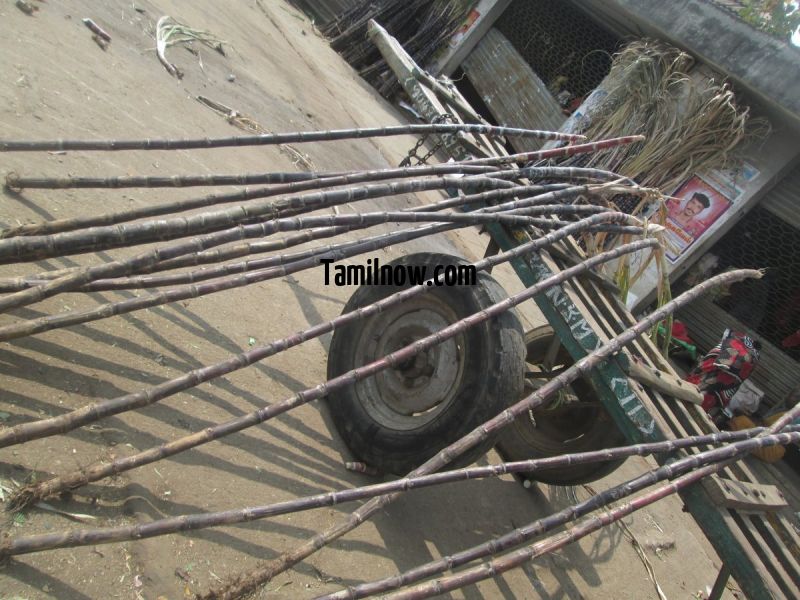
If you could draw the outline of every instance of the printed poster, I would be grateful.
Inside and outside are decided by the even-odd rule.
[[[668,259],[673,263],[706,231],[732,206],[732,201],[702,177],[695,175],[682,184],[666,202],[667,217],[665,225],[666,229],[665,236],[668,247],[666,253]]]

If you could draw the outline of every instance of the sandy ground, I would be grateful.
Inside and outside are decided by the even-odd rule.
[[[9,0],[0,7],[0,137],[12,139],[229,136],[242,133],[193,98],[201,94],[232,107],[273,131],[308,130],[403,123],[405,117],[379,97],[318,37],[307,18],[281,0],[222,2],[116,1],[31,2],[41,10],[27,17]],[[0,344],[0,419],[8,427],[146,387],[199,366],[219,361],[257,342],[278,338],[339,314],[352,289],[324,286],[319,269],[271,282]],[[256,505],[373,481],[342,468],[349,455],[320,403],[312,403],[251,430],[77,491],[71,498],[50,499],[53,508],[93,515],[95,525],[127,524],[174,515]],[[340,506],[240,525],[141,541],[25,555],[0,568],[0,598],[85,598],[178,599],[202,591],[295,545],[342,518],[352,507]],[[587,492],[541,486],[527,490],[508,477],[416,492],[400,499],[360,528],[269,583],[257,597],[304,598],[397,572],[503,533],[587,496]],[[133,413],[120,415],[65,435],[0,450],[0,475],[5,485],[30,482],[116,456],[124,456],[290,396],[325,379],[327,335],[267,361]],[[656,593],[641,561],[620,528],[611,527],[543,560],[452,595],[457,598],[656,598]],[[272,147],[199,151],[41,154],[2,154],[0,171],[33,175],[110,175],[294,171],[291,157]],[[670,499],[625,521],[642,544],[667,598],[689,598],[712,583],[719,563],[693,522],[682,514],[680,500]],[[0,220],[9,225],[144,205],[201,194],[201,190],[27,191],[0,195]],[[318,169],[337,170],[395,166],[415,140],[406,137],[305,145],[301,149]],[[154,23],[165,13],[197,28],[210,30],[230,44],[226,57],[203,47],[199,57],[178,47],[168,54],[186,74],[180,81],[171,77],[154,56]],[[476,258],[487,241],[471,230],[379,252],[382,261],[413,251],[434,250]],[[34,508],[22,514],[4,514],[1,537],[74,529],[79,524],[52,512]],[[123,292],[60,296],[3,317],[3,323],[134,296]],[[1,277],[106,261],[126,250],[2,267]],[[89,16],[114,37],[107,51],[100,50],[80,19]],[[650,462],[632,458],[616,474],[594,485],[599,488],[641,472]],[[371,208],[402,207],[440,197],[430,194],[367,203]],[[527,327],[541,320],[532,304],[521,311]],[[509,292],[520,286],[505,270],[495,273]],[[652,549],[664,541],[675,547],[656,554]]]

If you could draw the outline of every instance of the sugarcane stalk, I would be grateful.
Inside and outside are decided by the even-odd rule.
[[[222,376],[361,318],[367,317],[436,286],[420,285],[393,294],[381,300],[267,345],[254,348],[214,365],[200,368],[146,390],[99,402],[57,417],[19,425],[0,432],[0,446],[11,445],[71,430],[102,418],[148,405],[209,380]],[[16,494],[12,504],[16,506],[27,505],[51,494],[70,489],[155,461],[240,430],[331,392],[336,387],[350,384],[391,366],[393,358],[383,358],[325,383],[297,394],[291,398],[219,425],[132,456],[105,464],[101,463],[70,474],[29,486]],[[655,246],[655,240],[642,240],[625,248],[621,247],[589,259],[535,285],[523,292],[412,344],[389,356],[414,356],[428,345],[433,345],[457,334],[468,326],[489,318],[496,312],[560,283],[602,261],[642,248]],[[561,230],[478,262],[482,268],[496,265],[563,238],[571,232]],[[628,220],[627,214],[607,213],[587,218],[583,221]],[[572,230],[578,230],[587,223],[576,223]]]
[[[320,265],[317,260],[308,261],[303,260],[323,255],[338,256],[337,260],[351,257],[460,227],[460,222],[447,225],[433,225],[369,237],[364,239],[317,247],[291,254],[276,255],[261,259],[224,264],[187,272],[155,276],[137,276],[125,278],[97,280],[73,291],[86,292],[163,287],[169,285],[189,284],[237,273],[248,272],[284,265],[292,265],[278,272],[269,273],[265,279],[258,277],[259,282]],[[542,214],[575,214],[609,212],[609,208],[592,205],[543,205],[522,209],[527,216]],[[549,221],[535,221],[537,225],[549,225]],[[32,285],[39,285],[47,281],[33,281]],[[202,290],[196,290],[198,296],[203,295]]]
[[[535,558],[557,550],[633,513],[633,512],[675,493],[719,471],[744,455],[746,451],[736,447],[748,442],[740,442],[729,447],[733,457],[706,465],[686,474],[671,482],[644,494],[623,505],[587,519],[564,532],[544,539],[532,545],[447,577],[440,578],[384,597],[393,600],[419,600],[451,591],[501,574]],[[782,443],[791,443],[798,434],[776,434],[775,436],[757,438],[747,441],[755,443],[749,448],[765,447],[771,438],[777,438]],[[549,517],[540,521],[548,522]],[[607,498],[609,503],[615,498]],[[670,467],[661,467],[658,471]]]
[[[519,416],[542,405],[549,396],[590,371],[666,316],[716,285],[727,284],[747,278],[761,278],[761,272],[753,270],[738,270],[717,275],[690,289],[641,320],[546,383],[535,392],[515,404],[446,448],[412,472],[410,476],[419,476],[437,471],[468,450],[495,433]],[[259,566],[255,569],[238,577],[229,584],[214,590],[200,597],[206,599],[237,598],[256,589],[273,578],[358,526],[376,512],[396,498],[399,492],[373,498],[346,518],[314,536],[291,551],[285,552],[275,559]]]
[[[517,196],[528,199],[518,203],[505,202],[499,205],[480,210],[491,212],[497,210],[507,210],[544,203],[566,202],[571,198],[585,194],[590,195],[601,188],[582,186],[566,186],[566,184],[549,184],[540,186],[518,186],[512,189],[503,189],[456,197],[402,210],[405,211],[423,212],[468,205],[480,206],[489,202],[503,199],[509,196]],[[279,241],[258,241],[227,248],[210,250],[160,262],[153,266],[148,272],[165,270],[211,263],[252,254],[284,249],[290,245],[307,242],[345,232],[350,230],[343,227],[330,232],[322,227],[297,234],[297,242],[292,235]],[[641,227],[636,230],[626,230],[622,232],[641,233]]]
[[[173,289],[146,296],[108,303],[91,309],[41,317],[0,327],[0,341],[9,340],[59,328],[88,322],[190,298],[219,292],[282,276],[319,265],[313,259],[297,262],[288,267],[273,267],[217,280],[209,283]],[[542,228],[564,227],[570,223],[549,218],[519,217],[512,214],[527,210],[519,208],[528,205],[531,201],[522,199],[474,211],[465,215],[417,213],[382,213],[293,218],[270,221],[256,229],[256,233],[263,235],[269,225],[272,229],[268,234],[279,228],[298,229],[307,224],[317,223],[330,224],[333,220],[352,223],[360,227],[392,221],[406,222],[439,221],[458,223],[470,223],[470,214],[476,223],[483,220],[533,225]],[[69,282],[82,276],[86,281],[81,287],[88,285],[92,281],[100,278],[96,276],[99,271],[112,268],[113,262],[102,266],[89,268],[83,275],[79,271],[60,280],[42,283],[11,295],[16,296],[43,294],[53,295],[75,289]],[[564,206],[552,206],[550,213],[608,212],[607,208],[590,205]],[[369,246],[347,250],[346,255],[354,255],[371,250]],[[246,226],[233,230],[239,233],[250,233],[252,226]],[[641,234],[641,228],[633,226],[624,229]],[[62,289],[58,289],[61,280]]]
[[[221,230],[252,221],[292,215],[351,202],[400,194],[451,188],[474,191],[483,188],[514,187],[513,182],[482,176],[463,177],[447,176],[416,179],[294,196],[275,201],[265,201],[184,217],[156,220],[124,225],[95,227],[85,230],[34,236],[18,236],[0,240],[0,264],[29,261],[66,255],[100,251],[113,248],[181,238]]]
[[[278,240],[258,241],[226,248],[187,254],[136,269],[137,273],[153,272],[211,263],[252,254],[284,249],[290,246],[352,231],[353,227],[341,226],[334,228],[318,228]],[[468,204],[481,204],[511,196],[527,197],[529,193],[533,195],[539,195],[540,191],[545,193],[540,196],[540,202],[559,201],[579,194],[588,193],[589,187],[574,187],[572,192],[547,196],[545,192],[565,189],[565,184],[551,184],[542,186],[518,186],[510,190],[495,190],[453,198],[402,210],[403,212],[440,210],[446,208]],[[69,268],[42,272],[32,276],[0,279],[0,292],[20,291],[34,285],[31,281],[51,280],[79,271],[78,266]]]
[[[84,529],[19,537],[0,543],[0,561],[11,556],[60,548],[112,543],[141,539],[225,525],[230,525],[360,500],[395,491],[410,491],[457,481],[471,480],[517,473],[531,473],[543,470],[621,459],[631,456],[642,456],[674,452],[679,449],[696,446],[715,445],[749,439],[767,430],[763,426],[746,430],[721,432],[657,442],[521,461],[508,462],[485,466],[464,468],[416,477],[407,477],[393,481],[322,493],[267,505],[209,513],[189,514],[126,526]],[[388,587],[362,593],[362,585],[324,597],[332,599],[360,597],[394,588]],[[788,433],[797,432],[800,426],[789,428]],[[403,577],[402,586],[412,582]],[[450,563],[450,568],[457,565]]]
[[[13,260],[31,260],[53,255],[45,254],[43,248],[50,248],[51,253],[78,253],[175,238],[210,231],[232,225],[238,220],[270,214],[274,217],[286,216],[352,201],[385,195],[442,188],[444,180],[414,179],[404,183],[409,189],[391,192],[391,187],[370,186],[352,189],[353,197],[348,198],[345,190],[289,198],[271,203],[262,202],[251,206],[200,214],[189,218],[174,218],[168,221],[151,221],[118,227],[112,225],[144,217],[171,213],[206,206],[258,199],[326,187],[406,177],[467,172],[490,167],[449,165],[430,167],[417,167],[361,172],[353,174],[218,195],[210,195],[192,199],[101,215],[84,216],[41,223],[23,225],[5,230],[0,237],[13,239],[0,240],[0,263],[4,252],[11,252]],[[506,182],[505,178],[535,175],[536,170],[554,176],[560,175],[558,168],[514,170],[492,172],[490,177],[474,175],[451,187],[487,186],[492,187],[512,187],[514,183]],[[561,169],[561,176],[598,179],[610,182],[615,174],[595,169],[582,172],[570,169]],[[28,259],[18,254],[14,256],[15,248],[21,248],[32,245]],[[363,189],[369,189],[368,196],[359,197]],[[86,227],[95,227],[84,232],[74,231]],[[27,240],[12,240],[17,237],[31,238]]]
[[[9,228],[0,233],[0,238],[40,235],[71,231],[90,227],[114,225],[148,217],[187,211],[193,209],[295,193],[323,188],[393,179],[412,178],[422,176],[449,174],[473,174],[490,173],[497,168],[493,166],[448,164],[438,165],[363,171],[341,174],[327,174],[323,177],[308,180],[222,194],[214,194],[172,202],[157,204],[110,213],[82,216],[39,223],[27,224]]]
[[[251,242],[235,246],[189,254],[155,263],[144,268],[137,269],[136,273],[146,273],[219,262],[232,258],[284,249],[291,246],[352,231],[354,227],[344,226],[329,228],[316,228],[276,240]],[[439,210],[463,204],[481,204],[514,195],[524,197],[550,191],[565,189],[566,184],[551,184],[539,186],[517,186],[513,194],[506,190],[494,190],[445,200],[402,210],[402,212]],[[9,292],[22,290],[40,283],[78,272],[79,267],[68,268],[41,272],[35,275],[0,279],[0,292]],[[556,201],[557,197],[543,197],[543,201],[548,200]],[[583,187],[575,192],[583,191]]]
[[[249,207],[240,206],[235,209],[137,225],[90,229],[85,232],[64,233],[50,236],[18,237],[0,241],[0,263],[12,261],[24,256],[24,260],[53,256],[66,251],[81,252],[158,240],[162,238],[186,237],[198,232],[221,230],[192,240],[136,255],[132,258],[70,273],[49,283],[12,293],[0,299],[0,311],[29,304],[98,279],[97,272],[103,272],[102,277],[125,275],[167,259],[203,250],[245,237],[244,231],[250,232],[249,237],[269,235],[275,231],[262,221],[282,212],[304,212],[320,206],[310,206],[319,201],[337,203],[405,192],[414,189],[438,189],[449,184],[458,189],[469,188],[476,184],[497,187],[498,180],[480,177],[480,181],[468,178],[449,181],[446,177],[438,180],[420,180],[313,194],[289,199],[279,203],[263,203]],[[5,250],[6,261],[2,256]]]
[[[601,502],[601,496],[606,498],[604,505],[655,483],[654,478],[672,478],[689,468],[694,468],[705,462],[709,464],[679,478],[672,483],[650,492],[621,507],[590,519],[559,536],[553,536],[534,545],[491,562],[440,580],[420,585],[389,597],[397,599],[415,600],[459,588],[499,574],[547,552],[555,550],[670,494],[675,493],[697,481],[722,469],[749,452],[778,443],[782,444],[795,443],[798,433],[778,433],[789,430],[789,424],[800,416],[800,404],[797,404],[770,427],[762,429],[753,439],[691,456],[658,469],[593,497],[581,504]],[[504,544],[498,540],[479,551],[477,546],[461,554],[464,560],[454,558],[442,571],[479,558],[493,554],[532,538],[544,532],[541,526],[536,527],[537,523],[549,523],[552,516],[506,535],[502,539],[512,540],[512,544]],[[354,598],[365,595],[353,595],[346,591],[323,597],[327,599]],[[369,593],[394,589],[383,587],[379,590],[371,585]],[[400,585],[411,583],[407,578]],[[546,530],[551,529],[559,524],[555,523]],[[518,534],[513,542],[514,533]]]
[[[755,437],[768,431],[763,427],[759,432],[752,432],[751,439],[735,442],[723,447],[692,455],[664,466],[649,471],[632,479],[603,491],[585,500],[523,526],[499,537],[384,579],[349,587],[345,590],[321,596],[315,600],[353,600],[403,587],[485,557],[501,553],[590,513],[666,479],[672,479],[702,465],[726,460],[742,455],[755,449],[800,441],[800,433],[796,432],[776,434],[763,437]],[[390,597],[405,598],[425,598],[444,578],[421,584]]]
[[[362,172],[278,172],[220,175],[126,176],[108,177],[25,177],[13,172],[6,174],[6,187],[15,191],[26,189],[113,189],[136,188],[168,188],[224,186],[246,186],[272,184],[283,184],[322,180],[357,175]],[[370,171],[364,172],[377,174],[360,181],[370,181],[400,177],[452,173],[489,173],[497,167],[456,163]],[[582,179],[589,178],[603,180],[619,179],[619,175],[606,170],[571,167],[541,167],[534,170],[542,173],[528,175],[528,178],[559,178]],[[8,237],[16,234],[4,234]],[[338,185],[328,183],[324,185]],[[356,182],[351,180],[346,183]]]
[[[116,189],[141,187],[146,188],[173,188],[203,186],[238,186],[291,183],[352,174],[352,172],[331,172],[327,173],[309,172],[278,172],[225,175],[194,175],[148,176],[86,177],[24,177],[15,172],[6,174],[6,186],[10,189],[16,191],[24,189]]]
[[[287,144],[405,135],[437,133],[454,133],[460,131],[494,136],[531,137],[548,140],[580,141],[587,138],[581,135],[478,124],[413,124],[396,126],[269,134],[215,138],[180,139],[100,140],[73,140],[27,141],[0,140],[0,152],[59,151],[110,151],[133,150],[178,150]]]
[[[603,150],[622,145],[644,141],[644,136],[636,135],[632,136],[626,136],[582,144],[578,144],[543,150],[525,152],[502,156],[494,156],[461,161],[459,164],[476,165],[495,165],[511,163],[535,161],[552,158],[568,157],[578,154],[594,153]]]
[[[272,220],[262,223],[244,225],[214,233],[136,255],[131,258],[86,268],[68,273],[57,279],[12,293],[0,299],[0,311],[6,310],[40,301],[48,297],[74,289],[98,279],[126,275],[149,268],[159,262],[172,258],[194,253],[216,246],[248,237],[264,237],[280,231],[301,229],[306,223],[308,227],[319,227],[341,225],[366,227],[370,223],[377,224],[395,214],[408,215],[417,213],[361,213],[354,215],[339,215],[323,217],[297,217]],[[533,220],[528,222],[545,227],[554,227],[563,226],[562,222],[552,221]],[[413,222],[438,220],[420,212]],[[576,186],[574,189],[576,194],[581,187],[589,194],[594,188],[589,186]],[[636,192],[648,193],[646,189],[637,189]],[[440,220],[447,221],[455,217],[448,217]],[[398,221],[405,222],[406,217],[401,217]],[[602,185],[603,189],[613,189]],[[26,238],[13,238],[12,241]]]
[[[476,212],[469,215],[405,212],[362,213],[308,217],[293,217],[274,219],[259,223],[243,225],[174,245],[160,248],[137,255],[132,258],[83,269],[43,283],[0,297],[0,312],[34,303],[57,294],[73,290],[98,279],[128,274],[139,268],[146,268],[164,259],[187,254],[245,237],[265,237],[280,231],[294,231],[305,228],[346,226],[359,228],[394,222],[449,222],[473,224],[496,221],[520,225],[534,225],[547,228],[561,226],[560,222],[532,217],[498,214],[490,216]],[[593,206],[593,211],[604,208]],[[4,330],[0,327],[0,340]],[[562,212],[568,212],[564,206]]]

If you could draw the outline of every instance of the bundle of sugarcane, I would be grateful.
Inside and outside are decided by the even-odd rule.
[[[318,173],[287,183],[282,174],[254,174],[255,179],[275,186],[244,192],[242,196],[222,195],[159,206],[157,214],[168,214],[228,202],[241,202],[236,207],[154,220],[137,221],[143,214],[126,211],[8,229],[0,243],[0,261],[9,263],[124,247],[135,249],[133,254],[111,261],[0,281],[7,293],[0,298],[0,311],[29,305],[59,294],[114,289],[161,288],[157,292],[101,305],[7,324],[0,327],[1,341],[235,288],[316,267],[322,257],[342,259],[465,226],[497,222],[529,229],[533,238],[505,252],[474,262],[475,269],[486,269],[543,249],[570,236],[609,231],[630,237],[628,243],[594,255],[510,297],[332,379],[228,420],[111,462],[98,462],[21,489],[9,503],[16,508],[182,453],[265,422],[302,405],[381,373],[500,315],[527,300],[607,262],[636,252],[659,252],[660,242],[653,234],[661,228],[608,208],[608,199],[622,193],[645,198],[657,193],[613,172],[586,168],[519,168],[513,163],[550,156],[592,153],[615,146],[640,142],[639,137],[626,137],[507,157],[484,159],[439,166],[328,174]],[[223,376],[435,289],[425,282],[267,344],[258,345],[215,364],[200,367],[146,389],[89,404],[58,416],[19,424],[0,430],[0,447],[16,445],[78,429],[109,417],[149,406],[178,393]],[[5,543],[0,549],[0,557],[43,548],[125,539],[232,522],[298,510],[336,500],[374,497],[344,522],[317,535],[296,550],[215,592],[210,597],[239,597],[354,528],[413,482],[380,489],[296,500],[293,504],[183,519],[142,528],[61,535]],[[735,271],[713,278],[667,304],[580,362],[438,454],[412,473],[410,477],[428,476],[529,410],[545,405],[554,394],[640,336],[648,328],[713,285],[761,275],[756,271]],[[401,128],[282,134],[222,140],[177,140],[0,142],[0,151],[73,148],[78,150],[167,149],[342,139],[431,130],[433,126],[421,129]],[[461,189],[459,196],[408,210],[309,216],[318,209],[409,192],[440,189]],[[286,248],[387,223],[421,223],[425,225],[240,262],[226,260]],[[492,127],[460,125],[456,129],[580,141],[578,136]],[[748,432],[736,448],[723,456],[736,456],[748,444],[785,443],[790,437],[755,438]],[[231,184],[243,181],[234,176],[212,176],[206,179],[189,176],[185,182]],[[214,266],[163,275],[149,274],[202,264]],[[281,239],[247,241],[284,231],[295,232]],[[85,182],[111,188],[120,181],[110,178]],[[448,475],[422,482],[442,483],[462,475]],[[127,185],[165,182],[145,179],[123,181]],[[56,181],[52,187],[67,187],[77,180]],[[24,185],[27,178],[15,177],[9,183]],[[141,251],[138,245],[167,242]],[[457,206],[466,212],[443,212]],[[548,526],[567,521],[547,520]],[[45,178],[34,182],[46,188]]]
[[[365,0],[345,13],[340,18],[323,29],[323,33],[330,38],[331,46],[385,97],[389,98],[399,91],[399,86],[394,75],[379,52],[366,35],[368,22],[374,19],[399,41],[418,64],[426,65],[436,51],[450,38],[467,16],[467,3],[421,0],[403,2],[396,0],[384,0],[380,2]]]

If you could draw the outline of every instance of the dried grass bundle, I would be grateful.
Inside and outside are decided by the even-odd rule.
[[[646,40],[629,43],[615,57],[608,80],[614,82],[608,90],[608,99],[582,133],[593,139],[622,135],[643,134],[646,141],[625,147],[616,148],[582,160],[588,165],[605,168],[634,179],[642,185],[670,191],[695,173],[728,166],[735,160],[733,151],[746,136],[764,134],[767,127],[763,120],[748,120],[750,109],[738,106],[734,94],[727,84],[708,80],[702,81],[687,74],[693,62],[689,55],[664,43]],[[570,159],[564,162],[572,165],[578,159]],[[634,214],[642,209],[638,206]]]

